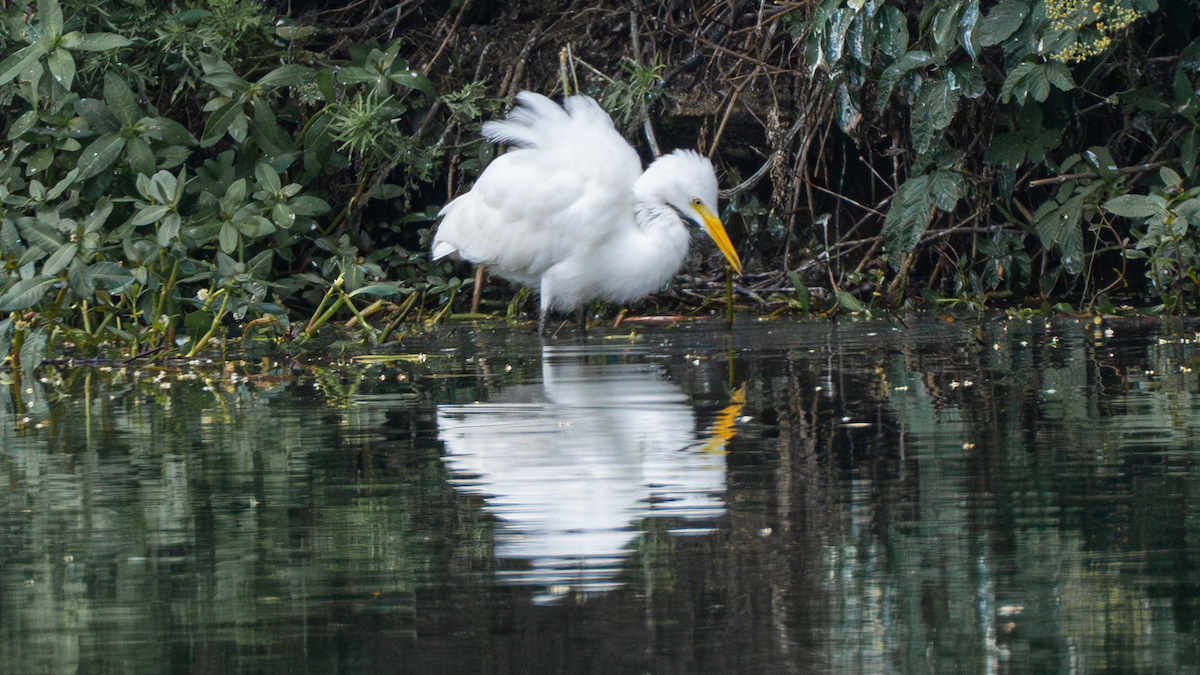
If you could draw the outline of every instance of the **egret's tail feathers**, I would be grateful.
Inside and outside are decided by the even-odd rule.
[[[457,252],[457,247],[448,242],[440,240],[436,240],[433,244],[431,252],[432,252],[432,259],[435,261],[448,256]]]
[[[532,92],[524,91],[517,94],[518,107],[514,108],[504,120],[486,122],[482,128],[482,135],[493,142],[504,143],[524,148],[544,148],[554,143],[559,133],[573,122],[589,125],[602,125],[612,129],[612,121],[595,100],[586,96],[572,96],[561,106],[545,96]]]

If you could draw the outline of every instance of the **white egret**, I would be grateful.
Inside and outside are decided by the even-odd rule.
[[[628,303],[658,290],[680,269],[691,239],[684,218],[704,228],[733,267],[740,273],[741,263],[717,215],[717,180],[711,163],[695,151],[679,150],[658,158],[643,172],[637,153],[615,129],[611,119],[592,98],[580,95],[568,97],[562,106],[532,91],[517,94],[518,105],[505,120],[485,123],[481,132],[487,139],[517,148],[493,160],[470,191],[446,204],[432,247],[433,260],[452,255],[484,265],[488,271],[541,292],[540,330],[549,311],[572,311],[597,298],[616,303]]]

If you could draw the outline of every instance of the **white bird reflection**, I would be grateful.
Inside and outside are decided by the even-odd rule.
[[[724,443],[701,440],[695,428],[695,416],[682,390],[663,380],[658,366],[600,359],[630,355],[628,350],[581,348],[543,348],[543,385],[511,388],[488,404],[439,406],[438,426],[453,487],[464,493],[483,496],[487,507],[499,520],[495,535],[496,558],[529,560],[528,567],[499,573],[502,583],[535,585],[543,589],[535,600],[548,603],[572,589],[588,593],[616,588],[615,578],[643,519],[654,516],[699,520],[714,518],[724,512],[725,468]]]

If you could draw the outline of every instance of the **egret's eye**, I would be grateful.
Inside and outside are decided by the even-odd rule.
[[[693,197],[691,200],[691,204],[694,206],[698,206],[702,205],[702,201],[701,199],[697,197]]]

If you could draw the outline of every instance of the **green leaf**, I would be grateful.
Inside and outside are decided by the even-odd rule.
[[[0,297],[0,312],[17,311],[27,309],[37,303],[57,281],[56,277],[36,276],[31,278],[19,281]]]
[[[76,65],[73,57],[68,50],[60,47],[49,53],[47,60],[47,64],[52,75],[57,82],[67,91],[71,90],[76,72]]]
[[[1168,167],[1160,167],[1160,179],[1163,181],[1164,185],[1170,188],[1182,189],[1182,178],[1172,169]]]
[[[259,238],[270,234],[276,231],[275,226],[267,218],[260,216],[255,215],[232,221],[233,224],[242,235],[252,238]]]
[[[1003,103],[1008,103],[1015,93],[1017,87],[1021,82],[1023,78],[1031,72],[1035,64],[1028,61],[1018,63],[1018,64],[1009,71],[1002,86],[999,100]],[[1023,106],[1025,95],[1021,93],[1019,101]]]
[[[1193,176],[1195,169],[1198,149],[1200,149],[1200,142],[1198,142],[1198,137],[1197,130],[1193,128],[1187,133],[1181,145],[1180,154],[1181,167],[1185,173],[1189,178]]]
[[[389,79],[398,84],[415,89],[425,94],[431,98],[436,97],[436,92],[431,82],[425,74],[414,70],[408,70],[390,74]]]
[[[1062,257],[1063,265],[1070,274],[1076,274],[1082,269],[1083,243],[1082,228],[1080,224],[1083,206],[1081,197],[1077,196],[1068,200],[1059,208],[1050,210],[1036,224],[1035,231],[1045,249],[1057,251]]]
[[[157,235],[158,244],[163,247],[168,247],[178,236],[181,226],[182,220],[178,213],[171,213],[162,219]]]
[[[37,15],[44,35],[51,37],[57,37],[62,35],[63,23],[63,16],[61,7],[57,0],[38,0],[37,5]]]
[[[1058,61],[1052,61],[1042,65],[1045,69],[1047,78],[1052,85],[1063,91],[1070,91],[1077,87],[1069,70],[1065,64]],[[1039,98],[1038,101],[1044,101],[1044,98]]]
[[[231,71],[221,70],[204,75],[201,79],[205,82],[212,85],[223,93],[234,94],[243,94],[251,89],[251,84]]]
[[[82,41],[78,48],[83,51],[106,51],[131,45],[132,41],[120,35],[109,33],[88,33],[83,36]]]
[[[6,84],[23,72],[46,52],[47,47],[44,41],[39,40],[33,44],[19,50],[7,58],[0,62],[0,85]]]
[[[331,206],[325,201],[315,196],[303,195],[290,200],[289,204],[295,214],[303,216],[319,216],[331,211]]]
[[[255,171],[255,175],[261,187],[272,195],[278,195],[282,190],[282,184],[278,172],[268,164],[260,162],[256,165]]]
[[[909,35],[906,18],[901,10],[891,5],[886,5],[875,15],[878,24],[877,35],[877,44],[881,52],[894,59],[905,53],[908,47]]]
[[[35,370],[45,361],[49,335],[49,330],[47,326],[41,326],[26,336],[19,353],[18,359],[26,377],[31,379]]]
[[[333,85],[333,72],[328,69],[320,71],[317,75],[317,83],[323,97],[326,102],[332,102],[337,100],[336,91]]]
[[[259,89],[266,90],[288,86],[296,86],[310,81],[316,76],[316,71],[307,67],[295,64],[288,64],[280,67],[266,74],[255,84]]]
[[[29,158],[26,168],[26,175],[32,175],[40,172],[50,166],[54,159],[54,151],[47,147],[37,151]]]
[[[209,147],[216,144],[231,126],[235,120],[243,115],[240,102],[235,100],[227,103],[210,116],[206,122],[200,142],[200,147]]]
[[[930,175],[923,175],[908,179],[898,190],[886,215],[882,232],[885,248],[889,254],[889,261],[893,268],[898,269],[900,262],[899,253],[912,251],[927,227],[932,217],[935,204],[929,191]]]
[[[856,14],[854,10],[847,8],[841,8],[834,11],[828,23],[825,44],[826,57],[829,64],[834,65],[840,60],[844,47],[846,34],[852,21]]]
[[[79,168],[73,169],[49,190],[46,194],[47,200],[55,200],[77,179],[79,172]]]
[[[107,220],[113,209],[113,203],[106,197],[97,202],[93,210],[85,220],[83,224],[83,231],[87,234],[98,232]]]
[[[929,64],[933,61],[932,54],[926,51],[918,50],[905,53],[893,64],[884,70],[880,77],[877,94],[876,105],[877,113],[882,114],[897,83],[911,71]]]
[[[959,41],[972,60],[973,62],[977,57],[975,46],[976,42],[973,36],[974,31],[977,25],[980,13],[978,0],[971,0],[964,10],[959,22]]]
[[[1116,216],[1137,219],[1149,217],[1155,214],[1156,210],[1147,201],[1146,195],[1125,194],[1109,200],[1103,204],[1102,208]]]
[[[233,253],[237,248],[239,237],[238,230],[229,221],[222,224],[218,239],[221,251],[227,253]]]
[[[931,36],[934,47],[932,51],[940,59],[944,59],[956,45],[955,30],[958,24],[958,16],[962,8],[962,0],[958,1],[937,11],[932,22]]]
[[[64,241],[61,234],[50,226],[41,222],[26,222],[21,224],[21,233],[28,244],[39,247],[44,251],[54,251],[63,245]]]
[[[959,201],[966,196],[961,173],[945,170],[939,170],[930,174],[929,190],[937,208],[944,212],[951,212]]]
[[[998,44],[1006,39],[1019,29],[1030,12],[1030,4],[1022,0],[1001,0],[988,14],[979,25],[978,38],[980,45],[984,47]]]
[[[123,127],[131,127],[140,116],[140,110],[137,104],[135,95],[126,82],[114,72],[110,71],[105,74],[104,89],[105,103],[118,119]]]
[[[1021,135],[1017,133],[1003,133],[993,137],[983,156],[983,160],[988,163],[1001,165],[1014,170],[1025,162],[1027,145]]]
[[[154,174],[150,181],[149,190],[152,197],[160,204],[173,204],[178,201],[181,194],[176,176],[165,170],[161,170]]]
[[[170,207],[166,205],[155,205],[143,208],[133,217],[132,222],[135,227],[144,225],[158,221],[170,211]]]
[[[405,290],[400,288],[394,284],[374,284],[358,288],[347,294],[351,297],[355,297],[359,295],[373,295],[379,297],[387,297],[399,294]]]
[[[869,16],[867,12],[860,12],[855,18],[851,25],[848,35],[851,56],[862,65],[869,66],[872,60],[872,52],[876,37],[876,23],[873,17]]]
[[[27,111],[12,123],[7,133],[7,140],[11,141],[17,138],[32,128],[39,120],[38,110],[32,109]]]
[[[138,137],[128,138],[126,145],[126,152],[130,167],[138,174],[148,175],[154,172],[156,165],[154,155],[149,146],[144,140]]]
[[[79,243],[71,242],[55,251],[45,262],[42,269],[42,274],[46,276],[54,276],[67,267],[74,259],[78,251]]]
[[[834,293],[838,302],[846,311],[853,312],[862,312],[866,311],[866,307],[861,302],[848,292],[839,290]]]
[[[94,298],[95,292],[95,286],[90,273],[86,265],[81,257],[77,256],[71,260],[68,272],[68,279],[72,291],[80,298],[90,300]]]
[[[96,288],[110,292],[117,292],[135,280],[131,272],[117,263],[109,261],[102,261],[89,266],[88,271]]]
[[[932,149],[944,130],[951,123],[956,112],[960,94],[952,89],[945,79],[926,83],[923,87],[913,108],[910,120],[913,148],[916,153],[925,154]]]

